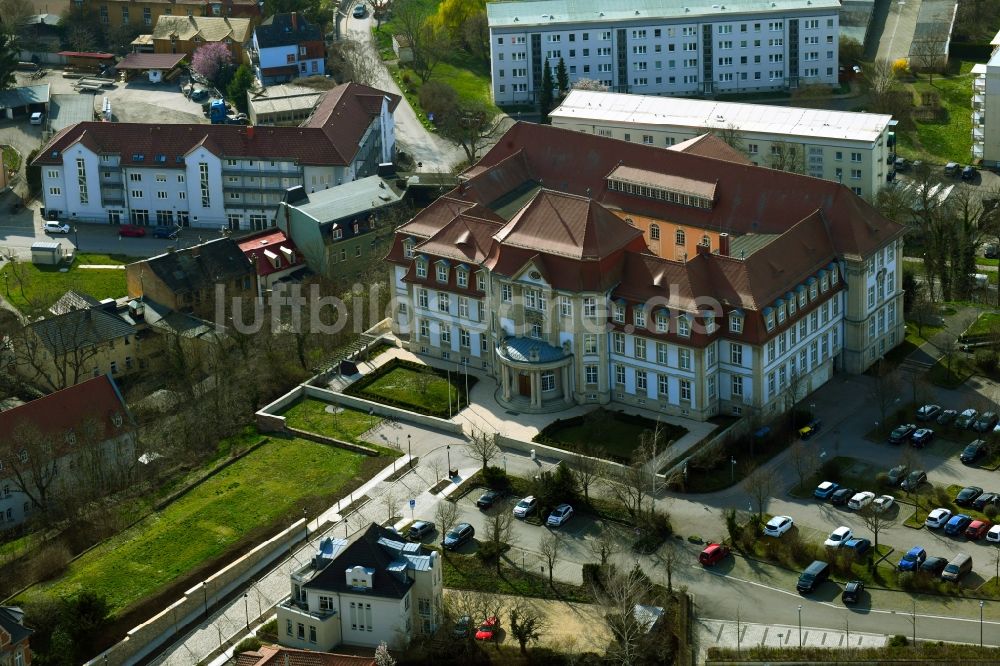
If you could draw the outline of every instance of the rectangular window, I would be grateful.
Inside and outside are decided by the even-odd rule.
[[[427,278],[427,263],[421,260],[416,263],[416,274],[418,278]],[[339,231],[338,229],[334,232]]]
[[[669,314],[665,311],[659,311],[656,316],[656,331],[659,333],[667,333],[669,329]]]
[[[448,267],[442,264],[438,264],[436,268],[436,277],[438,282],[448,282]]]
[[[592,297],[584,297],[584,316],[593,318],[597,316],[596,298]]]
[[[690,321],[686,315],[681,315],[683,316],[678,317],[678,334],[682,337],[690,337]]]
[[[460,269],[456,271],[456,282],[458,287],[465,288],[468,286],[468,272]]]
[[[510,303],[512,299],[512,289],[511,285],[507,284],[501,284],[501,301],[506,303]]]
[[[636,387],[637,391],[647,391],[647,371],[637,370],[636,373]]]
[[[730,363],[737,365],[742,365],[743,361],[743,348],[741,344],[730,343]]]
[[[742,376],[738,375],[731,375],[731,392],[734,397],[743,397],[743,380]]]
[[[589,385],[596,385],[598,382],[598,365],[585,365],[584,368],[585,379],[585,383]]]
[[[462,297],[458,297],[458,313],[459,317],[465,318],[469,318],[469,303],[468,298]]]
[[[682,379],[680,382],[680,400],[691,402],[691,381]]]
[[[584,354],[597,354],[597,334],[585,334],[583,337]]]
[[[678,350],[678,365],[680,369],[689,370],[691,369],[691,350],[683,348]]]
[[[647,341],[642,338],[634,338],[634,355],[636,359],[646,360],[647,348]]]
[[[669,399],[669,376],[662,374],[657,374],[657,385],[658,395],[665,400]]]
[[[615,368],[615,378],[616,384],[620,386],[624,386],[625,382],[625,366],[616,363]]]
[[[559,299],[560,316],[567,318],[572,317],[572,302],[569,296],[560,296]]]
[[[438,310],[446,313],[450,311],[450,295],[446,293],[438,293]]]
[[[625,337],[623,333],[612,333],[612,344],[613,352],[617,354],[625,354]]]

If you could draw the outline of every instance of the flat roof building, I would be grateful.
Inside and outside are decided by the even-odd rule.
[[[275,85],[256,91],[248,91],[249,122],[253,125],[298,125],[310,116],[315,106],[323,95],[323,91],[308,87],[291,85]]]

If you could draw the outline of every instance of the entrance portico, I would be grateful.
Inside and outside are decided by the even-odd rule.
[[[571,370],[573,355],[566,349],[553,346],[541,340],[531,338],[510,336],[500,341],[496,349],[499,367],[501,389],[497,397],[506,406],[529,412],[544,412],[562,410],[573,403],[573,374]]]

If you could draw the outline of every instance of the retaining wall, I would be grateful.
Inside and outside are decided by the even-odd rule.
[[[324,401],[339,404],[364,411],[371,411],[379,416],[391,418],[395,420],[406,421],[456,434],[462,434],[463,430],[461,425],[448,420],[421,414],[357,397],[313,386],[303,385],[304,395]]]
[[[206,616],[217,604],[276,560],[288,554],[294,544],[307,537],[306,520],[299,519],[289,527],[185,592],[184,596],[171,604],[158,614],[127,632],[126,638],[88,662],[86,666],[130,666],[139,662],[167,641],[173,639],[189,625]]]
[[[527,453],[534,450],[537,456],[545,457],[563,461],[572,466],[575,460],[584,456],[573,451],[557,448],[538,443],[515,439],[499,434],[497,441],[501,448],[507,448]],[[625,467],[619,463],[599,458],[592,458],[599,467],[598,475],[607,478],[613,478],[619,475]]]

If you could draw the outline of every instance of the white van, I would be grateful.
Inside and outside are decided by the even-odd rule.
[[[33,112],[30,117],[30,125],[41,125],[43,118],[43,112]]]

